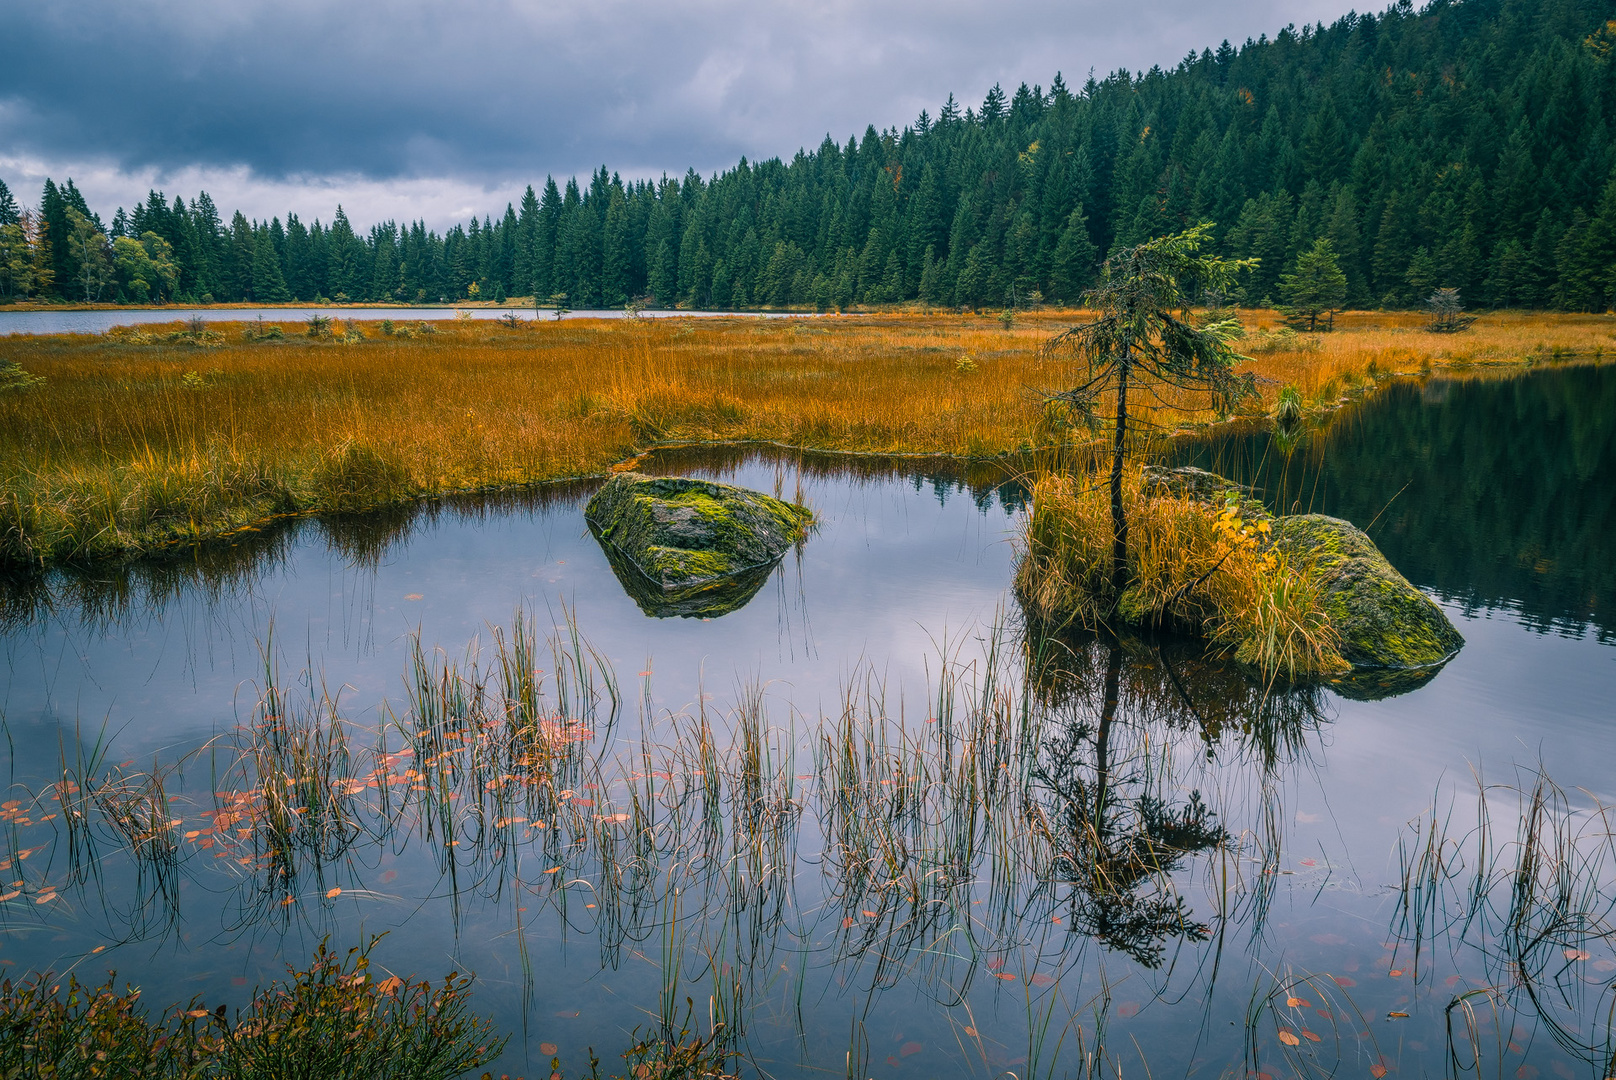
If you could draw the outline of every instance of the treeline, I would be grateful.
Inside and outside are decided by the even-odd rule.
[[[534,296],[601,308],[637,301],[697,308],[925,303],[976,307],[1074,301],[1091,282],[1106,251],[1205,220],[1215,222],[1221,254],[1262,259],[1234,299],[1253,304],[1280,297],[1280,280],[1319,237],[1331,240],[1353,307],[1417,304],[1438,287],[1457,288],[1470,306],[1605,310],[1616,296],[1616,148],[1610,123],[1616,99],[1616,2],[1607,0],[1435,0],[1418,12],[1405,0],[1378,15],[1359,15],[1186,56],[1176,67],[1067,85],[992,91],[975,110],[949,102],[903,129],[876,132],[713,175],[625,182],[602,167],[584,183],[548,181],[502,213],[439,233],[389,221],[358,233],[339,207],[331,222],[225,220],[206,194],[170,202],[159,192],[104,225],[72,183],[46,183],[39,209],[21,212],[7,192],[0,196],[0,295],[122,300],[435,302]]]

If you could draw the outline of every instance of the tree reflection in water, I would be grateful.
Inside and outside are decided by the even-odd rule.
[[[1151,641],[1082,632],[1053,635],[1033,632],[1027,638],[1028,678],[1053,729],[1043,738],[1032,776],[1042,789],[1037,801],[1051,829],[1056,871],[1073,932],[1085,934],[1151,968],[1159,967],[1173,939],[1205,940],[1213,928],[1192,912],[1170,878],[1192,855],[1228,845],[1232,838],[1197,789],[1181,800],[1172,796],[1173,734],[1199,736],[1210,760],[1227,736],[1266,773],[1302,748],[1307,734],[1325,720],[1325,694],[1319,686],[1265,687],[1233,664],[1222,664],[1186,640]]]

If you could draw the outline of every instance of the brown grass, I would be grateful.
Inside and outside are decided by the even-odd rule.
[[[1111,585],[1112,531],[1108,485],[1103,474],[1053,474],[1039,478],[1033,489],[1033,509],[1025,535],[1025,551],[1017,569],[1016,589],[1030,612],[1042,621],[1172,628],[1202,633],[1234,659],[1272,677],[1294,680],[1347,670],[1325,609],[1323,584],[1311,565],[1268,542],[1265,517],[1246,513],[1238,503],[1215,507],[1193,498],[1145,494],[1138,469],[1124,477],[1124,507],[1129,523],[1129,587],[1116,598]]]
[[[44,561],[138,552],[164,542],[222,533],[278,513],[374,506],[418,495],[523,484],[595,473],[647,447],[674,442],[755,439],[825,450],[981,456],[1026,450],[1044,437],[1039,391],[1060,387],[1068,377],[1066,357],[1041,355],[1043,342],[1082,313],[1023,314],[1011,330],[983,316],[897,314],[779,320],[737,318],[538,322],[516,330],[486,321],[437,323],[440,332],[404,339],[359,322],[366,340],[310,339],[300,323],[284,324],[285,340],[247,342],[243,324],[213,324],[202,342],[171,327],[132,334],[0,338],[0,360],[47,381],[31,389],[0,390],[0,561]],[[1418,315],[1344,315],[1336,332],[1313,340],[1255,335],[1249,338],[1267,412],[1282,385],[1295,384],[1309,402],[1326,403],[1378,374],[1603,351],[1616,325],[1606,317],[1494,315],[1451,338],[1424,333]],[[1155,418],[1167,428],[1214,418],[1176,409],[1191,402],[1170,400]],[[1255,312],[1254,327],[1272,326],[1272,315]]]

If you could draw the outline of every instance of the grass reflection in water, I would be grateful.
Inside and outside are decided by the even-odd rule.
[[[1611,836],[1606,818],[1544,783],[1525,794],[1515,842],[1498,841],[1500,808],[1519,791],[1482,786],[1472,798],[1479,825],[1460,839],[1435,812],[1409,835],[1389,926],[1389,975],[1446,1012],[1419,1019],[1342,970],[1263,959],[1279,882],[1301,864],[1284,852],[1283,779],[1308,765],[1329,730],[1328,696],[1319,688],[1265,688],[1181,641],[1037,637],[999,629],[979,643],[943,643],[925,702],[906,701],[869,669],[849,674],[838,702],[811,719],[760,685],[742,685],[726,710],[702,694],[685,709],[659,708],[648,681],[632,696],[570,619],[548,637],[522,613],[456,658],[415,641],[404,700],[373,723],[361,722],[310,672],[289,691],[270,643],[252,715],[237,729],[170,762],[108,764],[96,742],[63,756],[60,778],[32,791],[16,784],[4,805],[7,932],[62,928],[160,948],[218,910],[224,934],[267,940],[341,922],[343,904],[374,912],[410,902],[481,934],[491,907],[518,962],[523,1014],[568,968],[555,965],[554,936],[591,943],[608,986],[635,964],[656,970],[654,983],[622,978],[633,1012],[593,1040],[655,1076],[733,1067],[773,1075],[830,1067],[861,1076],[902,1074],[912,1054],[964,1074],[1031,1076],[1239,1068],[1278,1075],[1409,1069],[1491,1070],[1529,1058],[1512,1025],[1541,1016],[1565,1051],[1608,1068]],[[383,867],[405,853],[427,853],[434,867],[404,881]],[[1432,1042],[1424,1053],[1376,1018],[1386,1013]]]

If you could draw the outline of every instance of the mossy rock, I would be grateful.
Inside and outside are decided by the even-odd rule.
[[[750,490],[716,482],[682,477],[651,477],[635,473],[621,473],[612,477],[591,500],[585,511],[586,520],[602,544],[663,592],[680,592],[730,580],[773,565],[793,544],[803,540],[813,519],[808,509]]]
[[[1325,609],[1341,640],[1341,653],[1356,671],[1375,669],[1398,671],[1433,668],[1446,662],[1463,646],[1463,639],[1438,605],[1407,581],[1387,560],[1364,532],[1345,520],[1318,514],[1272,518],[1273,540],[1289,554],[1314,561],[1326,581]]]
[[[713,619],[740,609],[750,602],[768,580],[776,564],[770,563],[733,576],[686,586],[666,588],[651,580],[613,546],[608,543],[602,546],[607,559],[625,592],[646,615],[655,618],[688,618]]]

